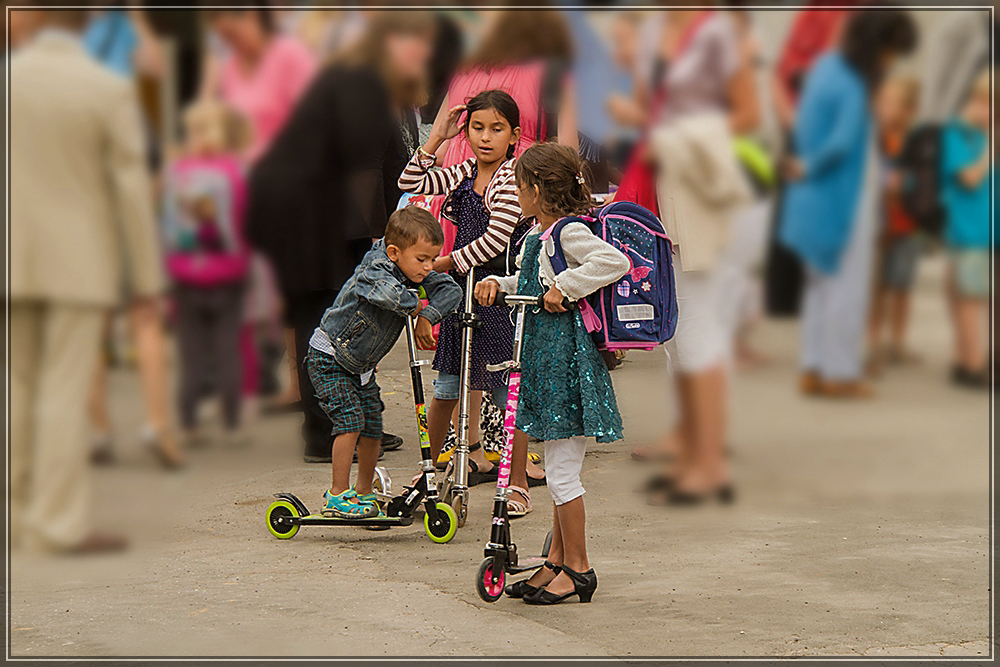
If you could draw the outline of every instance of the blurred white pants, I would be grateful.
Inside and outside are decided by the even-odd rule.
[[[802,369],[807,372],[816,372],[825,380],[838,382],[858,380],[862,374],[865,333],[871,291],[875,240],[877,231],[879,191],[877,174],[870,157],[853,226],[838,269],[835,274],[824,274],[806,265],[806,278],[802,316]]]
[[[723,318],[729,340],[733,341],[743,325],[758,315],[762,306],[762,280],[754,274],[763,264],[766,254],[769,225],[773,209],[773,198],[765,198],[754,203],[738,213],[734,218],[729,246],[720,261],[727,285],[722,296]]]
[[[684,373],[695,373],[707,370],[726,360],[730,344],[725,316],[726,290],[732,281],[731,276],[719,262],[710,270],[684,272],[679,252],[673,257],[678,316],[674,337],[664,345],[672,370]]]

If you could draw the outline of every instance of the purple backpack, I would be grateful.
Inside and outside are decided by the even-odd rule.
[[[593,212],[593,216],[567,217],[557,222],[550,232],[555,252],[549,259],[557,275],[569,267],[559,241],[561,229],[571,222],[583,222],[599,238],[610,244],[627,256],[630,263],[630,270],[621,280],[600,289],[579,302],[584,322],[600,350],[635,349],[650,350],[673,337],[677,321],[677,307],[672,260],[672,246],[659,219],[650,211],[634,203],[622,201],[611,203]]]

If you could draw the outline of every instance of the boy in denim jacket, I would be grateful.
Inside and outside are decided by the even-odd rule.
[[[372,485],[382,434],[382,404],[374,373],[375,366],[392,348],[405,324],[405,317],[423,317],[433,325],[460,306],[462,290],[450,275],[434,272],[431,268],[443,245],[443,233],[437,220],[425,210],[410,206],[395,212],[389,219],[384,237],[373,246],[325,314],[310,340],[307,362],[309,376],[321,407],[333,423],[332,486],[324,495],[323,515],[348,519],[371,518],[379,514]],[[359,471],[355,488],[350,487],[350,472],[356,446]],[[429,303],[422,306],[414,290],[419,285],[425,289]]]

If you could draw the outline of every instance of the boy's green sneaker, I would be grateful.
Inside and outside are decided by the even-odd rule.
[[[357,498],[359,503],[365,503],[374,505],[378,506],[378,501],[377,496],[374,492],[370,492],[366,494],[358,494],[353,486],[351,490],[355,492]]]
[[[321,512],[322,516],[346,519],[366,519],[378,516],[380,510],[375,502],[363,502],[356,492],[351,488],[338,495],[333,495],[328,489],[324,494],[324,506]]]
[[[373,504],[378,510],[377,514],[372,518],[386,518],[384,511],[378,503],[376,494],[373,492],[366,494],[357,494],[358,502],[367,502]],[[383,526],[378,525],[368,526],[368,530],[387,530],[391,527],[388,524]]]

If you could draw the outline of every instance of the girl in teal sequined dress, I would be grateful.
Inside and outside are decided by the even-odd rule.
[[[524,216],[534,216],[539,223],[526,239],[518,263],[520,270],[513,277],[487,277],[476,286],[476,297],[482,305],[492,304],[498,292],[544,296],[544,309],[527,310],[522,351],[522,376],[517,419],[517,429],[544,441],[546,476],[554,504],[553,540],[546,565],[527,580],[508,585],[506,593],[532,604],[555,604],[575,594],[584,602],[591,600],[597,581],[586,555],[584,491],[580,478],[587,436],[603,443],[622,439],[622,423],[609,373],[577,309],[567,310],[562,305],[565,298],[575,302],[622,277],[631,268],[624,254],[595,236],[584,223],[567,223],[559,237],[569,268],[556,276],[549,260],[553,241],[547,236],[554,224],[563,217],[587,213],[591,206],[590,194],[583,177],[581,160],[572,148],[549,143],[532,145],[519,159],[516,166],[518,197]]]

